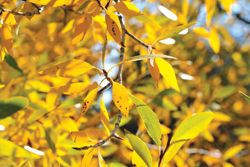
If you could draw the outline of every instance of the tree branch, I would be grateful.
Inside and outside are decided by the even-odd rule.
[[[150,45],[145,43],[136,37],[132,34],[126,30],[126,34],[132,38],[134,40],[140,44],[148,49],[150,46]],[[154,47],[152,47],[152,49],[157,49]]]

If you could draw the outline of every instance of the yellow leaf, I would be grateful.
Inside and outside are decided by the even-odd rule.
[[[95,67],[86,62],[83,61],[79,59],[74,59],[72,60],[64,66],[61,72],[63,76],[71,77],[75,77],[83,74],[94,68],[95,68]]]
[[[72,44],[78,44],[84,37],[92,22],[92,17],[89,15],[84,15],[83,17],[79,18],[76,22],[76,27],[74,35],[73,34]]]
[[[165,84],[167,88],[172,88],[179,92],[180,91],[177,81],[175,73],[173,67],[165,60],[161,58],[157,58],[155,59],[156,61],[156,65],[157,63],[160,72],[164,79],[164,84]]]
[[[29,89],[33,89],[43,92],[49,92],[51,88],[50,87],[48,84],[38,80],[30,80],[26,82],[26,84],[25,88]]]
[[[117,15],[116,15],[110,11],[108,10],[106,13],[105,18],[107,26],[107,29],[109,33],[115,41],[119,44],[121,44],[121,37],[122,31],[121,29],[119,20]]]
[[[72,19],[72,20],[69,21],[66,25],[61,32],[63,34],[67,33],[68,32],[73,29],[73,27],[75,22],[76,21]]]
[[[140,11],[135,5],[130,2],[126,1],[121,1],[115,4],[117,5],[113,6],[117,9],[117,11],[125,15],[126,16],[131,17],[141,15]]]
[[[86,91],[87,87],[91,86],[90,85],[89,82],[74,82],[76,83],[72,83],[66,86],[63,86],[61,89],[64,94],[77,94],[84,93]]]
[[[231,120],[231,119],[232,118],[227,115],[221,112],[212,112],[215,114],[215,118],[214,119],[218,121],[220,121],[227,122]]]
[[[133,150],[132,157],[132,161],[133,165],[136,165],[138,167],[147,167],[147,166],[140,156],[134,151]]]
[[[75,121],[70,118],[65,118],[61,120],[61,127],[65,130],[69,132],[78,131],[78,128],[76,124],[76,121]]]
[[[4,24],[11,26],[16,25],[15,15],[14,15],[11,13],[7,12],[3,12],[2,14],[1,12],[0,19]]]
[[[124,115],[127,117],[129,113],[129,109],[130,107],[131,101],[128,95],[126,88],[122,85],[118,83],[113,81],[112,84],[112,91],[113,101],[116,106],[122,113]]]
[[[69,4],[73,1],[71,0],[56,0],[55,2],[54,0],[53,7],[57,7],[65,5],[71,5]]]
[[[81,167],[87,167],[91,166],[91,161],[93,157],[94,154],[96,154],[96,149],[95,148],[91,148],[89,149],[88,149],[85,153],[81,163]]]
[[[211,21],[214,13],[215,12],[216,4],[216,0],[205,0],[206,10],[206,22],[207,26],[210,26],[211,25]]]
[[[96,69],[96,68],[88,63],[83,61],[79,59],[73,59],[68,62],[61,63],[50,66],[40,71],[42,72],[39,73],[44,74],[48,74],[60,76],[67,77],[76,77],[85,73],[92,69]]]
[[[98,87],[97,87],[93,89],[87,94],[87,95],[83,102],[83,106],[82,113],[85,113],[87,111],[94,101],[97,95],[98,91]]]
[[[4,84],[0,84],[0,89],[5,87],[5,85]]]
[[[215,53],[219,53],[220,49],[220,40],[219,35],[216,29],[214,28],[212,28],[209,34],[208,40],[211,47]]]
[[[103,98],[101,98],[100,103],[101,118],[101,120],[105,129],[107,133],[107,135],[110,135],[110,131],[109,120],[109,115],[104,102]]]
[[[52,0],[30,0],[28,1],[36,4],[39,5],[46,5]]]
[[[197,34],[203,37],[207,38],[209,35],[209,33],[205,28],[201,27],[196,27],[198,28],[194,28],[193,31]]]
[[[243,142],[250,142],[250,134],[246,134],[239,136],[239,140]]]
[[[244,147],[244,145],[243,144],[239,144],[239,145],[234,146],[230,148],[224,153],[223,158],[225,160],[229,159],[237,155]]]
[[[231,13],[231,9],[233,8],[231,8],[232,4],[236,1],[234,0],[220,0],[220,2],[223,7],[227,12],[229,15]]]
[[[56,107],[56,103],[58,99],[59,95],[58,93],[54,92],[53,93],[52,91],[48,93],[46,97],[46,100],[47,108],[49,111],[55,108]]]
[[[103,158],[100,152],[100,149],[98,152],[98,159],[99,167],[108,167]]]

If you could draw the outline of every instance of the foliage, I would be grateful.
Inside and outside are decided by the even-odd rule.
[[[231,24],[250,24],[241,14],[232,12],[232,5],[238,2],[233,0],[177,1],[163,1],[149,0],[145,1],[115,0],[0,0],[0,158],[0,166],[113,166],[207,166],[243,166],[249,164],[249,146],[250,136],[249,119],[250,103],[249,96],[250,74],[249,70],[250,60],[250,44],[235,40],[226,25],[219,19],[226,14],[234,18]],[[204,25],[199,18],[204,8],[206,13]]]

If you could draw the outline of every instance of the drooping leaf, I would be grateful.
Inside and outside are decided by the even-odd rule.
[[[167,88],[172,88],[179,92],[180,91],[177,81],[174,69],[173,68],[166,60],[159,58],[154,59],[156,60],[156,65],[157,63],[160,72],[164,79],[164,82]]]
[[[129,142],[134,150],[141,158],[147,165],[148,167],[152,167],[152,157],[148,148],[146,144],[138,137],[132,134],[126,134],[127,139],[128,137]]]
[[[90,91],[87,95],[83,102],[82,112],[83,114],[87,111],[94,101],[98,92],[98,87],[96,87]]]
[[[110,130],[109,119],[109,115],[104,102],[103,98],[101,98],[100,103],[101,118],[102,123],[108,135],[110,135]]]
[[[29,103],[28,99],[24,97],[13,97],[9,98],[0,100],[0,119],[5,118],[12,115],[13,114],[18,111],[26,107]]]
[[[194,138],[207,128],[209,124],[212,120],[214,118],[214,114],[211,112],[201,112],[203,113],[198,113],[187,118],[183,121],[181,123],[178,127],[174,133],[173,137],[171,138],[170,145],[168,149],[164,155],[162,164],[168,163],[176,154],[185,142]]]
[[[158,119],[156,114],[152,111],[150,107],[145,104],[144,102],[132,95],[130,95],[131,100],[132,100],[136,107],[136,111],[138,112],[144,123],[146,128],[149,135],[154,141],[159,147],[161,144],[161,135],[160,124],[159,119]]]
[[[209,34],[208,40],[210,45],[212,49],[215,53],[219,53],[220,49],[220,40],[219,35],[216,29],[214,28],[212,28]]]
[[[117,15],[116,15],[111,11],[108,10],[106,13],[105,18],[107,26],[107,29],[109,33],[115,41],[119,44],[121,44],[121,37],[122,31],[119,20]]]
[[[11,55],[7,54],[6,56],[5,54],[5,60],[8,64],[9,65],[13,68],[21,73],[23,73],[22,68],[21,70],[16,61]]]
[[[113,81],[112,84],[112,91],[113,101],[116,106],[122,113],[124,115],[127,117],[129,113],[130,105],[130,101],[131,101],[128,95],[128,93],[125,87],[122,85],[118,83]]]

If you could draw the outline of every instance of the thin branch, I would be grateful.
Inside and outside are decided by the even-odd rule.
[[[145,43],[136,37],[127,30],[126,29],[126,34],[136,41],[140,44],[147,48],[147,50],[150,46],[150,45]],[[154,47],[152,47],[152,49],[157,49]]]
[[[103,145],[111,139],[114,138],[120,139],[120,138],[116,136],[116,132],[119,128],[119,126],[122,116],[121,114],[118,114],[117,123],[116,121],[115,126],[113,130],[112,130],[110,135],[106,138],[93,145],[86,146],[82,147],[73,147],[73,149],[78,150],[85,150],[91,148],[95,148],[99,147]]]
[[[17,11],[5,8],[1,5],[0,6],[0,13],[5,12],[6,12],[10,13],[14,15],[25,16],[31,16],[41,14],[42,10],[43,12],[43,7],[40,7],[34,4],[33,5],[37,10],[29,12],[25,12]]]

